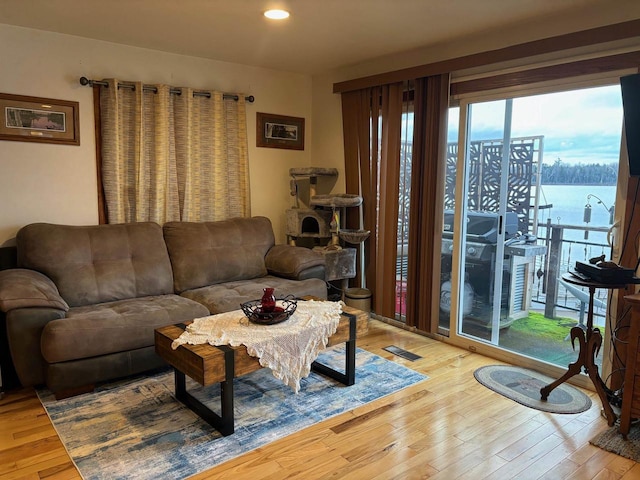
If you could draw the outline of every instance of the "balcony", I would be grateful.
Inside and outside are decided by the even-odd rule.
[[[574,268],[576,261],[585,261],[603,254],[609,259],[612,249],[604,239],[609,233],[609,228],[605,227],[553,223],[549,220],[538,227],[539,235],[537,243],[545,253],[535,256],[515,295],[520,303],[526,298],[526,303],[513,316],[513,305],[504,309],[502,314],[508,325],[500,330],[499,344],[502,348],[560,366],[565,366],[577,359],[577,351],[573,350],[569,335],[570,328],[586,323],[587,305],[584,296],[575,291],[588,294],[587,289],[571,286],[561,281],[562,275]],[[396,293],[396,320],[404,321],[406,298],[406,285],[407,247],[398,249]],[[609,328],[606,316],[606,308],[608,304],[608,290],[597,289],[594,300],[594,323],[603,333]],[[463,321],[462,332],[486,341],[491,341],[491,328],[476,321]],[[446,332],[449,327],[448,312],[441,312],[441,329]],[[601,354],[597,361],[601,367],[602,359]]]

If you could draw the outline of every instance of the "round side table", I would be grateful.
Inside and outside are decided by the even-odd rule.
[[[619,284],[605,283],[580,278],[570,273],[562,274],[562,279],[568,283],[583,287],[587,287],[589,291],[589,299],[586,328],[584,329],[579,326],[574,326],[570,331],[571,344],[575,347],[575,340],[579,342],[579,350],[578,359],[569,365],[566,373],[558,379],[540,390],[542,401],[546,400],[552,390],[580,372],[584,367],[584,372],[589,376],[603,405],[604,412],[609,426],[613,426],[616,420],[616,416],[609,402],[609,397],[612,393],[605,384],[599,374],[595,360],[600,350],[602,343],[602,335],[599,328],[593,328],[593,307],[595,290],[600,288],[609,289],[621,289],[626,287],[627,283]]]

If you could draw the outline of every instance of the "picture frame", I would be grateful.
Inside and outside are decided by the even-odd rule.
[[[304,150],[305,122],[305,118],[280,115],[258,112],[257,115],[256,138],[256,147],[265,147],[298,150]]]
[[[79,126],[79,102],[0,93],[0,140],[35,142],[69,145],[80,145]]]

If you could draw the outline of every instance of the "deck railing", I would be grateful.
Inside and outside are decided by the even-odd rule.
[[[566,312],[582,312],[585,306],[565,288],[559,280],[563,274],[575,268],[575,261],[585,261],[604,254],[607,259],[611,259],[611,247],[605,239],[600,240],[596,237],[605,237],[610,228],[606,227],[554,224],[550,220],[538,226],[538,244],[546,246],[546,254],[537,256],[528,279],[532,302],[531,310],[543,311],[546,318],[557,318],[559,308]],[[397,250],[396,315],[397,319],[403,319],[405,308],[407,265],[407,244],[399,245]],[[596,299],[606,304],[608,292],[604,290],[596,290]],[[579,235],[587,239],[566,238],[568,232],[583,232]],[[603,317],[605,312],[600,309],[595,312],[595,317]],[[594,233],[591,240],[587,237]]]
[[[611,247],[606,241],[588,240],[589,233],[608,234],[609,228],[605,227],[553,224],[548,220],[546,224],[539,225],[539,242],[547,247],[547,254],[538,258],[535,266],[534,289],[532,297],[534,303],[544,303],[544,315],[548,318],[556,318],[558,307],[568,310],[580,310],[580,307],[572,307],[571,303],[581,303],[562,286],[559,280],[563,274],[575,268],[575,261],[588,262],[589,258],[597,257],[604,254],[608,260],[611,256]],[[569,231],[577,231],[586,232],[583,239],[569,239],[564,236]],[[596,290],[596,299],[606,303],[608,294],[606,290]]]

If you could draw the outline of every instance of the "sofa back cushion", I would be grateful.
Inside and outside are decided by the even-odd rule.
[[[37,223],[24,226],[16,236],[19,267],[39,271],[53,280],[65,301],[71,306],[80,306],[145,296],[173,293],[173,282],[171,266],[160,226],[155,223],[139,223],[86,226],[72,226]]]
[[[165,239],[173,269],[175,291],[179,293],[187,290],[220,283],[256,278],[266,276],[265,255],[275,242],[271,221],[265,217],[253,217],[251,218],[235,218],[221,221],[196,223],[192,222],[168,222],[163,226]]]

